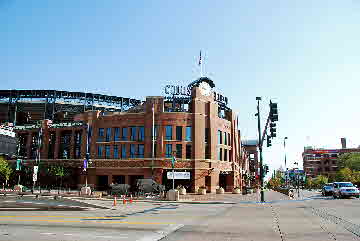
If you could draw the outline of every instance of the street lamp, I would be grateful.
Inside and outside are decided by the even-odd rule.
[[[288,186],[288,182],[287,171],[286,164],[287,166],[286,153],[286,141],[288,138],[289,137],[284,137],[284,154],[285,170],[285,182],[286,186]]]
[[[299,180],[299,172],[297,172],[296,174],[297,188],[298,193],[298,197],[300,197],[300,193],[299,188],[300,185]],[[294,162],[294,165],[298,166],[300,164],[298,162]],[[299,168],[295,168],[298,170],[299,171]]]

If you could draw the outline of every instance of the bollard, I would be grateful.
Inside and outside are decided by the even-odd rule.
[[[117,202],[116,197],[116,196],[114,196],[113,206],[116,206],[116,200]]]
[[[123,200],[123,204],[126,204],[126,197],[124,197]]]
[[[129,202],[132,203],[133,201],[132,195],[131,193]]]

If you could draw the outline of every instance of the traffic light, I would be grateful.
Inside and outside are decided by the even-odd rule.
[[[272,138],[276,137],[276,123],[270,123],[270,137]]]
[[[275,122],[278,121],[278,114],[277,103],[272,103],[274,102],[270,101],[270,114],[269,114],[271,122]]]
[[[271,147],[272,146],[271,142],[271,138],[268,134],[267,137],[267,147]]]

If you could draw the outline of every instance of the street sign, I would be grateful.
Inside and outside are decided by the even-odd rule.
[[[190,172],[174,172],[174,179],[190,179]],[[167,172],[167,179],[173,179],[173,173],[171,172]]]
[[[36,182],[37,180],[37,173],[33,173],[33,182]]]

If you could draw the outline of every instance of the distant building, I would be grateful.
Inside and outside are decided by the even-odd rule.
[[[11,158],[16,155],[17,147],[17,141],[15,132],[14,132],[12,127],[3,125],[0,125],[0,156],[4,156],[8,159],[9,158]]]
[[[308,177],[315,177],[318,175],[323,175],[328,176],[334,174],[338,171],[338,156],[344,153],[359,152],[360,154],[360,148],[346,148],[346,138],[341,138],[342,149],[329,149],[309,147],[304,147],[304,152],[302,153],[303,161],[303,167],[305,172]]]

